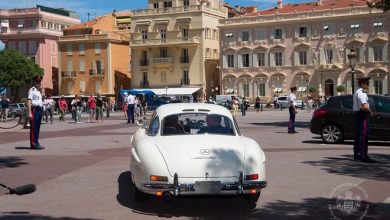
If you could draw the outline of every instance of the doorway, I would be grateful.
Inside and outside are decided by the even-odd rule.
[[[329,79],[328,78],[325,82],[325,96],[327,97],[334,96],[334,85],[333,80]]]

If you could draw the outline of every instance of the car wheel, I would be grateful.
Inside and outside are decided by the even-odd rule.
[[[138,189],[135,185],[136,184],[133,184],[134,190],[134,200],[137,202],[141,202],[145,201],[150,197],[147,194],[139,190]]]
[[[324,126],[321,131],[321,136],[324,142],[332,144],[338,143],[342,142],[343,138],[343,134],[342,130],[339,126],[330,124]]]
[[[251,202],[257,202],[259,198],[261,193],[259,191],[258,193],[252,194],[245,194],[243,197],[246,201]]]

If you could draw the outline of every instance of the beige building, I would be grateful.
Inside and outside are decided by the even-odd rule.
[[[126,13],[121,12],[118,20],[116,13],[111,13],[105,16],[100,17],[82,24],[72,26],[68,28],[64,29],[64,34],[59,41],[59,52],[60,91],[61,95],[80,94],[87,95],[93,93],[99,93],[109,96],[115,96],[120,88],[130,87],[130,58],[129,43],[130,29],[130,12]]]
[[[211,94],[211,91],[219,91],[219,68],[218,63],[219,55],[219,32],[217,26],[220,19],[227,17],[227,10],[219,0],[206,0],[202,1],[194,0],[148,0],[148,9],[133,11],[132,22],[132,40],[130,45],[132,52],[132,88],[154,88],[177,87],[199,87],[198,95]]]
[[[357,77],[367,76],[371,77],[370,94],[388,94],[390,81],[388,56],[389,48],[388,30],[390,30],[390,17],[385,13],[379,10],[367,7],[366,1],[360,0],[334,0],[284,5],[280,0],[277,7],[257,12],[241,17],[220,20],[221,60],[221,86],[224,94],[237,94],[252,97],[260,96],[264,100],[271,100],[271,97],[288,94],[291,86],[298,86],[298,96],[308,96],[308,88],[313,87],[318,91],[311,95],[329,96],[338,95],[337,87],[345,87],[347,93],[352,93],[351,70],[347,56],[352,47],[358,51],[358,63],[355,68]]]

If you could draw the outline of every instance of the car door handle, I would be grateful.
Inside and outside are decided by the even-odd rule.
[[[350,113],[348,112],[343,111],[339,113],[342,115],[350,115]]]
[[[384,117],[385,116],[379,115],[375,116],[376,119],[380,119]]]

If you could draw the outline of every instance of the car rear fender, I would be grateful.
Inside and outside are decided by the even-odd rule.
[[[265,155],[263,151],[256,141],[253,140],[249,138],[244,137],[245,148],[244,159],[244,175],[258,174],[260,178],[256,181],[264,181],[266,180],[265,171],[265,163],[266,159]]]

